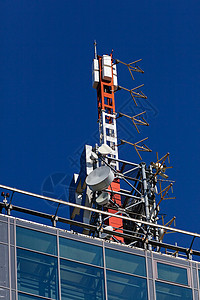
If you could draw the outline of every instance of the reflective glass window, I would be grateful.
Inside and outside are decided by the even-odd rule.
[[[0,244],[0,286],[8,287],[9,285],[9,262],[8,249],[8,245]]]
[[[157,267],[158,279],[160,279],[177,283],[181,284],[188,285],[187,273],[187,269],[185,268],[174,266],[166,264],[161,263],[157,263]]]
[[[199,286],[200,284],[200,270],[198,270],[199,280]]]
[[[61,285],[61,296],[62,300],[76,299],[83,300],[105,300],[104,285],[104,276],[103,269],[96,267],[85,265],[62,259],[61,259],[60,263]]]
[[[35,297],[37,296],[28,295],[20,293],[18,293],[18,300],[39,300],[43,299],[43,300],[46,298]]]
[[[17,272],[18,290],[21,291],[37,295],[54,299],[58,299],[58,284],[57,259],[53,257],[20,249],[17,249]]]
[[[0,242],[8,243],[8,224],[4,222],[1,222],[0,220],[0,233],[1,231],[0,238]]]
[[[17,237],[17,246],[26,248],[37,251],[43,252],[54,255],[57,255],[57,247],[56,236],[49,234],[29,229],[21,227],[17,227],[16,231]]]
[[[95,265],[103,266],[103,262],[102,247],[77,241],[72,240],[64,238],[60,238],[60,256],[65,258],[83,262]]]
[[[124,300],[131,300],[135,299],[140,300],[147,300],[147,284],[146,279],[130,275],[128,275],[116,272],[106,270],[107,277],[107,281],[108,299],[111,300],[123,299]]]
[[[143,276],[146,276],[146,271],[145,258],[141,256],[136,255],[118,251],[113,250],[109,249],[105,249],[106,259],[106,268],[113,269],[125,272],[132,274]]]
[[[164,283],[158,282],[156,282],[156,300],[176,300],[178,299],[191,300],[193,299],[192,295],[192,291],[191,289],[178,286]]]

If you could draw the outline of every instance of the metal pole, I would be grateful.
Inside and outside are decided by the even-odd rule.
[[[75,207],[85,210],[93,212],[100,213],[103,215],[111,216],[134,222],[139,222],[145,225],[148,225],[155,228],[162,228],[165,230],[169,230],[169,227],[162,225],[152,223],[145,221],[139,220],[134,218],[130,218],[120,215],[115,215],[115,214],[104,211],[100,211],[100,210],[73,203],[67,202],[62,200],[54,199],[56,198],[47,197],[37,194],[18,189],[3,185],[0,184],[0,188],[6,189],[12,191],[16,191],[14,192],[19,193],[33,197],[34,197],[45,200],[63,204],[63,205]],[[199,233],[195,233],[184,230],[179,229],[175,228],[170,228],[170,231],[178,233],[185,234],[190,236],[194,236],[200,238],[200,234]],[[5,205],[6,204],[2,205],[5,206]],[[1,205],[1,201],[0,203]]]
[[[146,218],[147,222],[150,222],[150,216],[149,207],[148,192],[147,194],[148,189],[147,185],[146,170],[146,165],[143,161],[141,164],[142,178],[142,180],[144,192],[144,198],[145,210]],[[150,229],[148,225],[147,228],[147,239],[149,240],[151,239],[151,235],[149,233],[149,229]],[[148,245],[148,249],[151,250],[152,250],[152,246],[150,245]]]
[[[147,186],[146,171],[145,169],[146,165],[145,163],[141,163],[142,177],[143,186],[144,192],[144,196],[145,210],[147,222],[151,221],[150,220],[149,204],[148,196],[147,192],[148,188]]]
[[[94,55],[96,60],[97,58],[97,46],[96,48],[97,44],[95,39],[94,41]]]
[[[154,198],[153,207],[150,212],[150,218],[152,217],[152,213],[153,215],[155,224],[157,224],[156,215],[157,217],[156,204],[155,200]],[[156,241],[159,241],[159,235],[158,228],[154,228],[155,233],[155,237]],[[150,175],[154,176],[153,175],[152,167],[150,164],[149,169]],[[151,187],[154,188],[156,187],[154,185],[151,179]],[[159,247],[157,247],[157,251],[159,252]],[[154,178],[153,176],[152,178]]]

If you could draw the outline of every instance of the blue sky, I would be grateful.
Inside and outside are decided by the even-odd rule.
[[[163,213],[167,213],[166,221],[175,215],[177,219],[177,227],[200,233],[199,212],[199,174],[200,162],[199,157],[200,145],[199,141],[200,57],[200,2],[193,0],[116,1],[112,2],[105,1],[27,0],[8,0],[0,2],[1,26],[0,36],[1,40],[0,56],[1,60],[0,74],[1,78],[1,111],[0,126],[1,130],[0,175],[2,184],[34,192],[40,193],[48,177],[57,174],[70,178],[73,172],[78,170],[79,153],[86,142],[94,145],[97,141],[97,106],[96,93],[91,84],[91,64],[93,57],[93,42],[96,38],[99,55],[108,54],[114,49],[114,57],[126,62],[142,58],[141,67],[146,71],[143,75],[135,73],[135,82],[132,81],[127,70],[120,66],[118,72],[120,85],[132,88],[144,82],[143,92],[148,96],[148,103],[150,127],[143,129],[139,136],[127,122],[128,133],[123,130],[122,124],[119,130],[119,137],[129,134],[131,141],[137,141],[141,138],[149,137],[147,144],[154,152],[144,154],[143,159],[148,162],[155,160],[157,150],[160,156],[170,152],[173,169],[168,172],[171,178],[175,180],[174,193],[176,200],[170,200],[162,204]],[[116,108],[129,110],[126,105],[131,101],[125,91],[116,92]],[[120,149],[122,158],[135,162],[140,162],[134,150],[127,145]]]

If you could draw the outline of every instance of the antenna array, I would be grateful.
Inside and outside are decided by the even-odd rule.
[[[183,253],[187,258],[191,258],[192,254],[200,256],[200,252],[192,249],[195,238],[200,238],[200,234],[171,227],[175,224],[175,216],[170,221],[165,221],[164,215],[159,212],[163,201],[176,198],[171,196],[174,181],[169,179],[167,172],[170,167],[169,152],[160,158],[156,152],[156,160],[148,165],[144,162],[135,163],[118,157],[119,146],[129,147],[135,150],[140,160],[142,160],[141,152],[153,152],[146,144],[148,137],[143,138],[138,141],[129,141],[117,136],[117,119],[129,119],[139,135],[141,126],[150,126],[146,119],[146,111],[142,111],[135,115],[131,116],[123,112],[117,112],[115,104],[115,93],[124,90],[130,93],[132,102],[137,106],[137,99],[141,98],[145,102],[147,98],[141,90],[142,85],[132,89],[124,88],[118,85],[117,70],[117,63],[127,67],[133,81],[133,72],[145,73],[138,65],[141,59],[128,64],[113,58],[113,54],[100,56],[97,53],[97,45],[95,41],[94,45],[93,76],[93,86],[97,91],[97,98],[99,133],[99,143],[94,146],[85,145],[81,156],[80,173],[74,175],[69,188],[69,202],[33,193],[2,185],[0,188],[5,190],[1,193],[3,200],[0,204],[0,214],[4,210],[9,215],[14,211],[31,215],[35,217],[44,218],[52,222],[52,226],[56,227],[58,222],[70,225],[71,230],[92,236],[133,246],[158,251],[164,248],[165,253],[177,256]],[[39,204],[37,211],[29,208],[12,204],[16,194],[25,195],[29,198],[44,200],[57,205],[54,214],[45,213]],[[188,248],[169,244],[163,242],[164,236],[170,232],[186,235],[193,238]],[[70,218],[61,216],[59,210],[60,206],[68,207]]]
[[[157,159],[148,166],[144,162],[132,164],[124,160],[119,160],[118,155],[118,147],[126,144],[132,146],[142,162],[142,152],[153,152],[146,144],[148,137],[133,142],[123,139],[118,139],[116,121],[119,118],[126,118],[130,120],[134,126],[138,134],[140,133],[139,126],[149,126],[149,123],[145,120],[146,111],[142,111],[135,115],[131,116],[123,112],[116,112],[115,99],[115,93],[121,90],[129,92],[135,105],[138,106],[137,99],[141,99],[144,101],[148,98],[142,91],[143,84],[132,88],[123,87],[118,85],[117,70],[117,65],[120,64],[127,67],[133,81],[135,79],[132,72],[145,73],[137,64],[143,60],[140,59],[130,63],[125,63],[118,59],[113,59],[113,52],[109,55],[105,55],[101,56],[97,55],[96,41],[95,44],[95,57],[93,61],[93,86],[97,91],[98,120],[99,124],[100,142],[100,148],[97,144],[93,150],[98,157],[94,169],[99,167],[105,165],[111,169],[114,175],[114,181],[105,189],[93,191],[93,197],[91,201],[94,207],[100,209],[119,215],[124,215],[138,220],[138,222],[124,221],[119,223],[119,219],[111,217],[100,217],[92,213],[90,223],[98,226],[98,231],[89,233],[101,237],[101,228],[108,226],[113,227],[112,239],[116,241],[128,243],[126,238],[120,239],[113,234],[116,232],[130,233],[136,237],[141,237],[145,241],[154,239],[157,241],[162,241],[164,236],[167,231],[160,231],[156,228],[144,225],[144,221],[156,224],[160,219],[160,207],[162,200],[175,199],[168,194],[172,192],[173,182],[169,180],[166,171],[171,167],[166,165],[167,158],[169,164],[169,152],[159,159],[157,154]],[[109,154],[105,155],[98,150],[104,145],[107,145],[110,149]],[[174,223],[169,221],[165,225],[169,227]],[[142,246],[136,240],[134,246]],[[89,176],[95,176],[94,171]]]

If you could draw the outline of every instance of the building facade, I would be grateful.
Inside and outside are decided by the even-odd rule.
[[[200,299],[199,285],[200,281],[200,263],[190,260],[132,247],[79,234],[17,218],[6,215],[0,213],[0,299],[11,300],[37,300],[41,299],[70,300],[101,300],[115,300],[119,299],[150,300]]]

